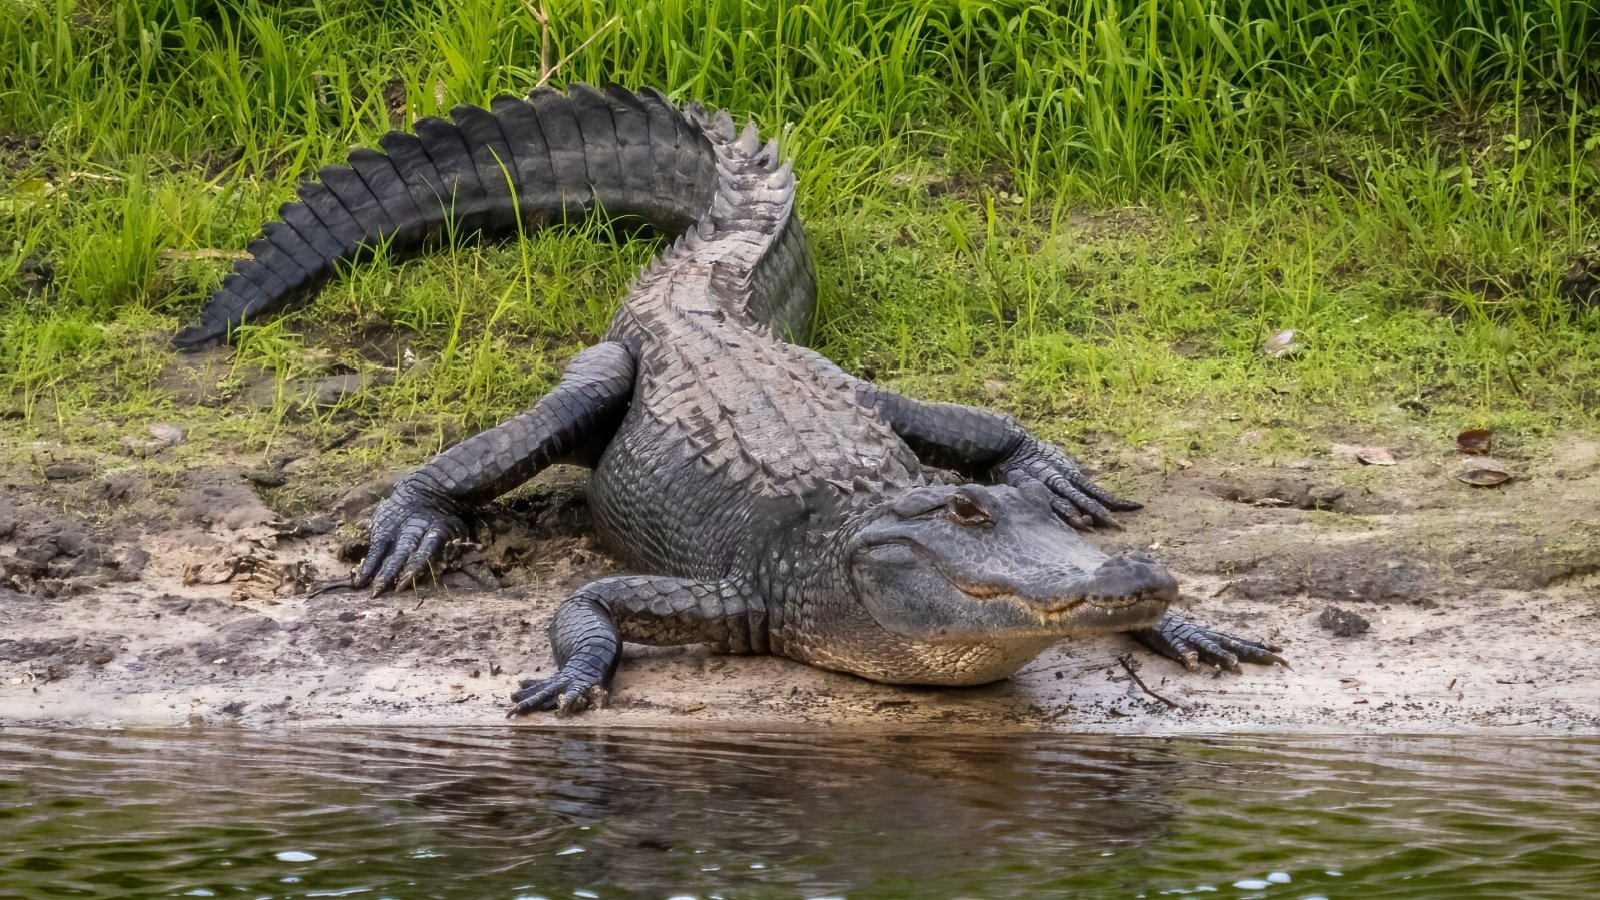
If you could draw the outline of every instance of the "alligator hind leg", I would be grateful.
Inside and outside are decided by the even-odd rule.
[[[1168,612],[1152,627],[1128,632],[1137,640],[1158,654],[1177,661],[1192,670],[1198,669],[1201,661],[1238,672],[1240,662],[1289,666],[1287,661],[1277,654],[1281,648],[1228,635],[1190,622],[1175,614]]]
[[[767,648],[765,606],[730,583],[711,584],[662,576],[617,576],[587,584],[559,607],[548,629],[559,671],[549,678],[522,680],[507,716],[512,717],[538,710],[554,709],[562,715],[605,704],[623,641],[660,646],[713,643],[734,652],[765,652]]]
[[[448,540],[464,535],[467,510],[513,488],[556,461],[590,465],[609,442],[628,407],[632,395],[636,368],[633,355],[622,343],[602,342],[581,352],[570,361],[561,382],[530,410],[452,447],[401,480],[374,513],[370,548],[353,586],[364,587],[372,582],[374,595],[410,581],[429,565]]]

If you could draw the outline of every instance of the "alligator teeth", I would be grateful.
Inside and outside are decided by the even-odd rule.
[[[1008,596],[1013,596],[1013,592],[1002,587],[989,585],[969,585],[956,583],[955,585],[962,593],[977,599],[991,599]]]

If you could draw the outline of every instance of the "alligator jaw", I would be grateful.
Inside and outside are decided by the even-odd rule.
[[[1042,600],[1026,598],[1009,589],[995,585],[962,584],[952,580],[952,584],[965,595],[979,602],[1009,605],[1036,623],[1045,633],[1062,634],[1070,632],[1115,631],[1151,626],[1169,606],[1171,599],[1162,587],[1125,595],[1109,595],[1082,593]]]
[[[1007,579],[997,581],[977,581],[959,577],[941,567],[941,574],[963,595],[982,604],[1003,603],[1014,607],[1043,627],[1058,630],[1114,630],[1151,625],[1177,597],[1177,582],[1164,569],[1142,558],[1113,557],[1105,560],[1091,575],[1075,580],[1067,590],[1047,592],[1012,583]]]
[[[1090,596],[1058,606],[1040,608],[1037,604],[1026,607],[1038,618],[1044,628],[1053,632],[1121,631],[1153,625],[1168,608],[1170,601],[1160,594],[1151,593],[1121,597]]]
[[[1159,591],[1143,591],[1131,594],[1117,595],[1101,595],[1086,593],[1079,593],[1041,600],[1031,600],[1020,595],[1010,588],[997,585],[970,584],[951,579],[951,583],[967,596],[979,601],[1008,601],[1042,614],[1057,615],[1085,606],[1108,610],[1125,608],[1148,600],[1159,599]]]

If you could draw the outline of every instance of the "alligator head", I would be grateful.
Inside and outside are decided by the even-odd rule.
[[[1177,596],[1177,581],[1157,563],[1135,556],[1112,557],[1092,546],[1055,514],[1045,491],[968,484],[915,487],[877,506],[855,532],[847,555],[851,582],[859,603],[883,629],[910,639],[933,642],[1047,637],[1097,631],[1120,631],[1151,626]]]

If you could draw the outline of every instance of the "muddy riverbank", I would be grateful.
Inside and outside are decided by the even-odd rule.
[[[583,715],[585,725],[934,728],[942,730],[1559,732],[1600,730],[1600,662],[1589,646],[1600,624],[1600,443],[1568,434],[1514,462],[1518,478],[1494,489],[1460,483],[1452,440],[1419,438],[1395,444],[1396,466],[1364,466],[1336,448],[1308,458],[1244,464],[1160,459],[1138,450],[1102,447],[1087,454],[1119,489],[1148,503],[1102,545],[1158,556],[1179,575],[1192,617],[1282,644],[1294,669],[1249,668],[1243,673],[1189,673],[1118,636],[1065,641],[1008,682],[964,691],[889,687],[776,659],[712,655],[702,648],[634,649],[623,663],[611,708]],[[298,447],[288,468],[216,456],[208,464],[161,468],[159,447],[101,454],[37,443],[0,482],[0,723],[107,725],[498,724],[517,679],[552,669],[543,627],[556,604],[582,582],[618,570],[592,539],[580,472],[556,469],[486,517],[438,583],[376,600],[342,589],[316,590],[343,576],[362,551],[361,522],[387,485],[342,483],[337,451]]]

